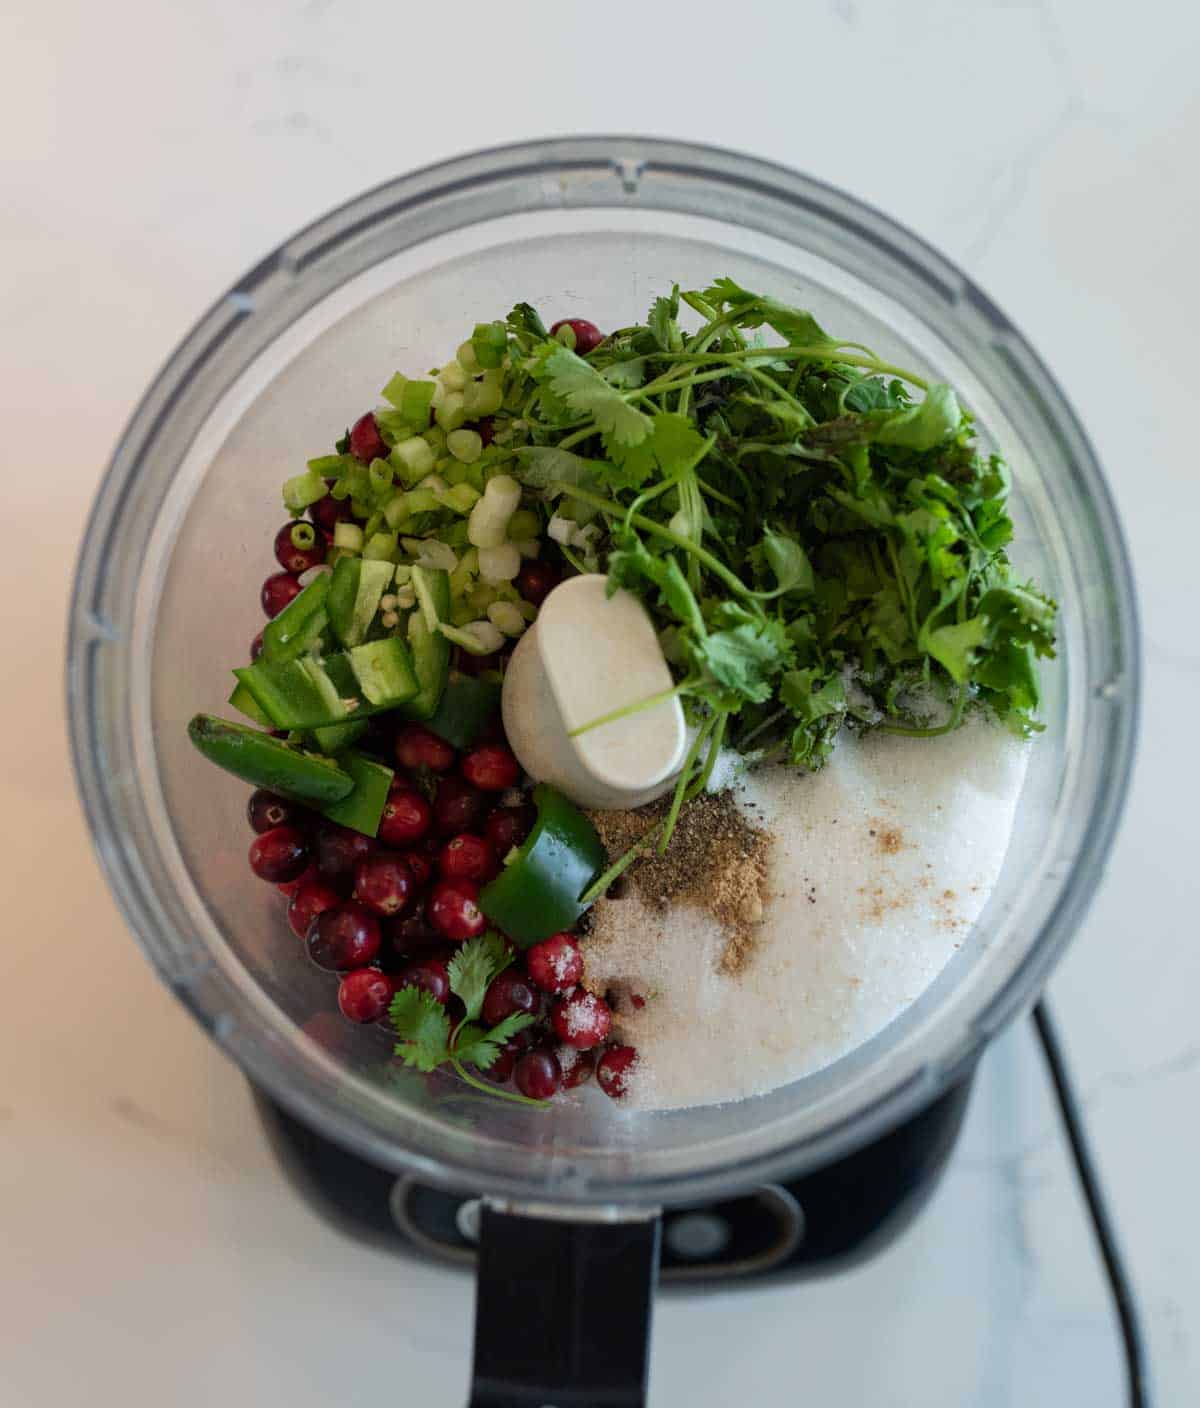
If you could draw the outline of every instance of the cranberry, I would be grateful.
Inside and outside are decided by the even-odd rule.
[[[444,943],[442,936],[430,923],[424,901],[419,899],[410,912],[400,918],[389,921],[386,930],[390,958],[404,963],[414,956],[428,956],[431,949],[439,947]]]
[[[438,859],[439,874],[448,880],[465,879],[483,882],[493,877],[497,872],[496,856],[489,842],[475,834],[463,833],[453,838],[443,847]]]
[[[386,1015],[395,991],[393,980],[390,976],[374,968],[367,967],[350,972],[340,982],[338,992],[338,1004],[343,1016],[356,1023],[369,1023],[378,1021]]]
[[[333,886],[349,893],[353,885],[354,873],[359,862],[374,851],[375,845],[372,839],[358,832],[333,824],[326,824],[318,833],[316,849],[318,868],[323,879]]]
[[[498,808],[487,817],[484,826],[484,833],[498,858],[503,859],[513,847],[518,846],[526,839],[536,819],[536,810],[531,804]]]
[[[478,904],[479,886],[472,880],[441,880],[435,884],[430,892],[427,910],[430,923],[445,938],[458,942],[473,938],[483,933],[486,927],[486,919]]]
[[[515,756],[508,747],[498,744],[484,744],[473,749],[464,756],[461,768],[463,776],[474,786],[482,791],[497,792],[506,790],[514,786],[520,778],[520,767]]]
[[[489,1027],[494,1026],[513,1014],[534,1012],[538,1005],[538,998],[525,976],[517,970],[510,968],[501,972],[488,986],[483,1002],[481,1014],[484,1024]]]
[[[319,874],[315,863],[311,861],[298,877],[291,881],[278,883],[276,887],[284,897],[290,899],[300,887],[309,881],[319,879]]]
[[[557,569],[549,563],[536,560],[524,561],[516,580],[515,585],[521,597],[536,607],[540,607],[547,596],[559,584],[560,575]]]
[[[264,635],[263,631],[259,631],[251,642],[250,651],[250,658],[252,663],[258,659],[261,654],[264,647]]]
[[[399,914],[413,896],[415,889],[412,872],[402,856],[387,852],[375,852],[359,861],[354,874],[354,897],[374,913],[385,917]]]
[[[503,1083],[508,1081],[512,1076],[518,1054],[516,1050],[510,1050],[507,1044],[497,1055],[490,1066],[481,1069],[481,1073],[486,1078],[496,1083]]]
[[[369,412],[358,419],[351,428],[349,434],[350,452],[363,463],[367,463],[376,458],[387,458],[388,448],[381,435],[374,415]]]
[[[441,1005],[445,1005],[450,997],[450,986],[448,970],[446,964],[436,959],[427,958],[409,964],[398,970],[394,976],[397,990],[410,986],[415,987],[429,994]]]
[[[493,442],[495,432],[495,424],[494,417],[487,416],[474,423],[473,427],[480,436],[484,449]]]
[[[500,669],[503,655],[500,651],[481,656],[472,654],[457,647],[457,651],[454,662],[454,668],[458,673],[470,676],[477,676],[488,671],[496,671]]]
[[[263,582],[260,597],[263,610],[270,619],[276,617],[302,590],[298,577],[288,572],[279,572],[270,576]]]
[[[352,506],[349,499],[335,499],[330,493],[308,507],[308,513],[314,525],[330,538],[338,522],[352,519]],[[331,486],[337,481],[327,480],[327,485]]]
[[[402,727],[397,733],[395,745],[396,757],[401,766],[411,771],[424,768],[434,772],[446,772],[454,765],[455,751],[450,744],[419,724],[410,724]]]
[[[412,875],[415,889],[419,891],[425,889],[432,879],[434,871],[434,859],[423,850],[415,848],[404,852],[404,858]]]
[[[323,911],[312,920],[306,939],[309,955],[319,967],[332,971],[345,971],[365,966],[377,955],[381,942],[381,933],[378,919],[359,903],[349,901]]]
[[[263,789],[257,789],[250,796],[247,806],[247,818],[252,829],[260,834],[279,826],[299,824],[303,818],[303,809],[279,795]]]
[[[556,1094],[562,1083],[562,1071],[556,1056],[551,1052],[544,1049],[536,1049],[521,1055],[515,1064],[514,1079],[518,1090],[524,1095],[532,1099],[545,1100]]]
[[[543,991],[549,993],[563,993],[581,981],[584,969],[584,959],[578,944],[572,935],[562,932],[553,935],[528,949],[525,956],[526,967],[532,982]]]
[[[550,335],[554,337],[563,326],[570,326],[575,337],[575,351],[580,356],[586,356],[604,341],[604,336],[595,324],[585,319],[561,319],[553,324],[550,329]]]
[[[259,834],[251,844],[249,852],[249,863],[254,874],[262,879],[276,884],[297,879],[308,866],[310,856],[308,843],[303,833],[294,826],[282,825]]]
[[[601,1055],[596,1067],[596,1074],[599,1085],[611,1098],[620,1099],[627,1093],[629,1073],[639,1057],[636,1048],[625,1045],[617,1045],[609,1048]]]
[[[571,1047],[563,1046],[557,1054],[563,1073],[563,1089],[576,1088],[591,1079],[595,1068],[596,1058],[594,1051],[580,1051]]]
[[[314,530],[313,525],[298,520],[286,523],[276,533],[273,550],[276,558],[286,572],[299,574],[323,562],[325,558],[326,546],[322,535]],[[300,525],[314,536],[315,541],[309,547],[298,547],[293,540],[292,531]]]
[[[572,994],[558,1001],[551,1011],[551,1024],[560,1041],[579,1050],[587,1050],[599,1045],[608,1037],[612,1021],[611,1011],[604,1001],[585,989],[579,989]]]
[[[408,846],[424,837],[432,825],[433,813],[429,803],[422,794],[402,781],[399,785],[393,783],[383,809],[378,831],[380,841],[389,846]]]
[[[481,823],[488,808],[488,801],[482,792],[460,777],[451,776],[441,779],[433,804],[434,827],[441,835],[452,835],[473,830]]]
[[[287,910],[287,916],[290,926],[300,939],[306,938],[312,920],[319,914],[340,904],[342,896],[316,874],[297,881],[292,890]]]

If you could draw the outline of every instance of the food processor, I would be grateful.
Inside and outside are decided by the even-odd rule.
[[[1130,573],[1112,503],[1089,442],[1050,374],[1007,318],[965,276],[915,236],[847,195],[779,166],[724,151],[650,139],[590,137],[533,142],[462,157],[386,183],[313,224],[250,270],[189,334],[138,406],[102,483],[83,546],[71,609],[68,679],[71,734],[79,783],[100,857],[126,918],[160,975],[251,1080],[282,1167],[342,1225],[406,1251],[478,1266],[473,1405],[633,1405],[644,1401],[647,1329],[659,1263],[664,1284],[727,1284],[830,1268],[881,1246],[927,1198],[955,1141],[976,1060],[991,1037],[1031,1007],[1096,888],[1126,790],[1138,709],[1136,622]],[[912,1006],[870,1041],[805,1079],[735,1104],[653,1113],[626,1111],[596,1091],[545,1112],[485,1097],[453,1080],[398,1068],[383,1030],[354,1028],[337,1017],[326,977],[305,962],[273,893],[245,865],[244,787],[210,767],[188,742],[185,724],[196,711],[225,712],[229,667],[261,625],[256,591],[281,514],[277,484],[366,410],[393,370],[424,372],[473,325],[526,300],[551,318],[585,316],[603,327],[628,323],[674,282],[701,287],[717,275],[812,310],[820,323],[957,390],[977,420],[984,448],[1002,450],[1014,474],[1015,570],[1036,578],[1061,603],[1060,657],[1044,670],[1044,733],[1037,737],[1003,874],[968,942]]]

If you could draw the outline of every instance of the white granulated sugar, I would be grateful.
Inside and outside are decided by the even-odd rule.
[[[764,1092],[828,1064],[874,1035],[919,996],[968,937],[996,882],[1006,852],[1031,746],[980,720],[940,739],[923,741],[882,735],[840,740],[831,763],[814,776],[781,767],[752,772],[736,783],[734,794],[749,820],[776,836],[769,863],[767,911],[747,966],[735,976],[718,971],[725,938],[715,918],[697,907],[677,906],[663,915],[646,906],[633,886],[620,898],[596,904],[593,931],[584,941],[589,988],[644,995],[644,1008],[621,1000],[613,1034],[640,1051],[624,1104],[641,1109],[663,1109],[726,1101]]]

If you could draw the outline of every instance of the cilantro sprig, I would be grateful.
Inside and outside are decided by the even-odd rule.
[[[488,1029],[479,1023],[485,993],[491,981],[514,961],[501,935],[492,930],[462,946],[448,965],[451,991],[461,999],[466,1013],[453,1025],[445,1010],[429,993],[411,986],[400,989],[393,998],[388,1014],[398,1039],[393,1051],[406,1065],[427,1073],[447,1064],[462,1081],[490,1095],[539,1108],[547,1104],[482,1082],[467,1069],[469,1065],[485,1071],[496,1061],[505,1043],[536,1020],[528,1013],[515,1013]]]
[[[820,768],[845,726],[932,738],[958,725],[968,711],[984,707],[1021,737],[1039,730],[1037,659],[1053,657],[1056,604],[1032,584],[1015,579],[1007,556],[1009,475],[1002,458],[979,449],[972,419],[951,388],[884,361],[866,346],[832,337],[809,313],[719,278],[708,287],[656,298],[645,324],[619,329],[584,359],[554,340],[527,304],[509,316],[509,405],[515,433],[499,436],[525,485],[581,525],[595,525],[587,559],[641,599],[654,619],[698,742],[658,841],[666,848],[674,814],[706,775],[722,742],[753,756]],[[703,320],[692,332],[681,321],[687,308]]]

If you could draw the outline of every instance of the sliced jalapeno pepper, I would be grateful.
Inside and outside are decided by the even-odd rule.
[[[532,795],[539,814],[531,832],[503,873],[481,890],[480,907],[516,944],[526,948],[558,931],[570,929],[586,909],[578,899],[607,864],[607,853],[594,827],[581,811],[562,794],[545,784],[539,784]]]
[[[450,678],[435,711],[426,721],[425,726],[459,750],[470,747],[500,707],[501,685],[496,681],[464,675]]]
[[[263,657],[269,661],[285,661],[295,659],[316,644],[329,623],[326,606],[329,590],[329,573],[321,573],[292,600],[263,630]]]
[[[329,759],[302,751],[264,733],[240,724],[201,714],[194,717],[187,727],[191,740],[206,758],[246,781],[294,800],[321,807],[338,804],[355,790],[355,776]]]
[[[372,837],[376,835],[393,777],[391,769],[359,753],[351,751],[341,754],[337,764],[352,777],[354,785],[352,793],[340,801],[320,808],[325,816],[338,823]]]

